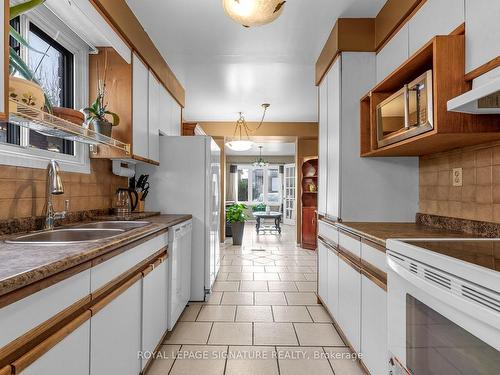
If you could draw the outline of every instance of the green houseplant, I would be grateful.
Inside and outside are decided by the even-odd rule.
[[[104,60],[104,67],[102,77],[101,77],[99,69],[99,62],[96,60],[97,84],[97,98],[91,106],[83,110],[87,117],[87,123],[92,126],[95,131],[106,136],[110,137],[112,132],[112,127],[119,125],[120,121],[119,115],[107,109],[108,105],[106,101],[106,80],[108,65],[107,56],[107,52],[106,50]],[[107,116],[111,116],[112,122],[108,120]]]
[[[14,99],[18,100],[29,106],[36,107],[40,109],[47,108],[50,112],[52,109],[52,102],[49,97],[40,86],[40,83],[35,76],[35,73],[13,48],[9,46],[9,73],[10,77],[9,88],[9,96]],[[11,20],[31,10],[45,2],[45,0],[29,0],[10,7],[9,10]],[[46,56],[46,53],[36,50],[10,25],[9,35],[21,45],[31,50]],[[17,73],[18,77],[13,76]]]
[[[246,204],[239,203],[235,203],[227,208],[226,213],[226,221],[231,224],[231,228],[232,234],[233,245],[241,245],[244,232],[244,228],[245,222],[248,218],[245,212],[247,208]]]

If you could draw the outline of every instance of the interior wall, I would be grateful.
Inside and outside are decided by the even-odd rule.
[[[302,203],[301,199],[302,193],[302,174],[301,167],[304,160],[314,157],[318,157],[318,139],[297,139],[296,146],[296,188],[296,233],[297,243],[301,242],[302,213]]]
[[[125,187],[129,184],[127,178],[113,175],[111,160],[91,159],[91,174],[61,172],[61,176],[64,187],[64,194],[53,197],[54,209],[61,212],[64,208],[64,201],[69,199],[71,212],[99,209],[107,209],[112,207],[114,194],[118,187]],[[29,168],[0,165],[0,220],[41,216],[46,200],[46,169]]]
[[[478,146],[459,149],[443,153],[421,157],[419,173],[419,211],[422,213],[466,219],[500,223],[500,142],[497,142]],[[462,168],[463,186],[453,186],[453,168]]]

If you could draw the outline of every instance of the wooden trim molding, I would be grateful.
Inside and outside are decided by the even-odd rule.
[[[374,51],[374,47],[373,38],[375,30],[375,19],[371,18],[339,18],[333,28],[326,42],[316,63],[316,85],[318,85],[333,63],[340,52],[346,51],[359,52]]]
[[[361,242],[383,253],[386,253],[386,248],[383,246],[366,238],[362,237],[361,240]]]
[[[31,350],[13,363],[16,375],[20,373],[64,339],[68,336],[84,323],[91,318],[91,311],[87,310],[75,319]]]
[[[185,91],[180,83],[155,45],[125,1],[107,0],[90,0],[93,4],[122,36],[138,55],[142,58],[177,102],[183,107],[185,106]]]
[[[344,251],[339,251],[338,253],[339,259],[341,259],[357,272],[361,273],[362,270],[358,262],[356,262]]]
[[[360,236],[353,233],[345,229],[341,228],[339,228],[339,232],[358,241],[361,241],[361,237]]]
[[[406,22],[416,11],[420,7],[424,4],[426,0],[387,0],[382,8],[375,18],[375,32],[374,36],[375,50],[379,51]]]
[[[500,67],[500,56],[497,56],[497,57],[480,66],[466,74],[465,75],[464,77],[466,81],[471,81],[476,78],[498,67]]]
[[[146,259],[142,261],[135,266],[104,285],[92,293],[91,293],[93,304],[97,303],[118,288],[127,283],[129,279],[134,277],[137,274],[142,274],[143,272],[147,272],[147,270],[150,266],[154,265],[157,260],[162,258],[166,255],[167,247],[164,247],[156,252],[152,255]]]
[[[136,275],[129,279],[123,284],[104,297],[97,303],[90,307],[90,310],[93,316],[95,315],[110,303],[127,290],[134,284],[138,281],[142,279],[142,273],[140,272],[136,274]]]
[[[369,52],[378,51],[386,44],[420,7],[424,4],[426,0],[388,0],[385,4],[375,18],[339,18],[333,28],[317,60],[316,65],[315,82],[318,86],[328,70],[340,53],[349,51],[358,52]]]
[[[91,301],[90,294],[60,312],[51,318],[21,336],[0,349],[0,366],[10,363],[35,347],[59,330],[65,325],[83,312],[88,308]]]
[[[136,155],[132,155],[132,159],[136,160],[150,164],[157,166],[158,166],[161,164],[157,161],[156,161],[146,158]]]
[[[12,368],[9,364],[8,366],[6,366],[0,369],[0,375],[10,375],[14,372],[12,372]]]
[[[4,295],[0,296],[0,308],[7,306],[40,291],[49,287],[66,279],[79,273],[90,268],[92,263],[89,261],[81,264],[58,273],[36,282],[19,289],[13,291]]]

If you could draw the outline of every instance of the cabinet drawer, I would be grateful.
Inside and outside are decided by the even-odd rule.
[[[340,230],[339,233],[339,246],[343,251],[347,251],[352,254],[357,258],[361,258],[361,238],[346,231]]]
[[[93,293],[98,289],[115,278],[131,269],[136,265],[167,245],[168,241],[167,233],[163,233],[141,244],[136,247],[131,249],[104,262],[92,267],[91,274],[91,292]]]
[[[387,273],[386,257],[385,250],[382,246],[368,242],[368,241],[363,240],[361,245],[362,247],[361,253],[361,257],[364,262],[368,263],[372,266],[386,273]]]
[[[339,238],[338,230],[334,225],[327,223],[324,221],[320,220],[318,223],[318,232],[321,237],[330,242],[334,244],[338,244],[338,236]]]
[[[32,329],[51,318],[76,302],[90,294],[90,268],[89,268],[38,292],[5,307],[0,310],[0,348]]]

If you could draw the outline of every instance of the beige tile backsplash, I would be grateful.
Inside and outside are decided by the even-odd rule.
[[[454,150],[449,152],[420,157],[420,213],[500,223],[500,143],[496,143]],[[452,168],[462,168],[463,182],[462,187],[454,187],[452,181]]]
[[[62,196],[53,196],[56,210],[63,210],[65,200],[69,199],[71,212],[97,209],[104,209],[112,207],[114,193],[119,186],[127,187],[127,178],[112,175],[111,161],[105,160],[91,159],[91,174],[86,174],[63,172],[61,174],[65,192]],[[41,215],[45,203],[46,185],[46,171],[42,169],[25,168],[0,165],[0,220],[14,218],[37,216]]]

